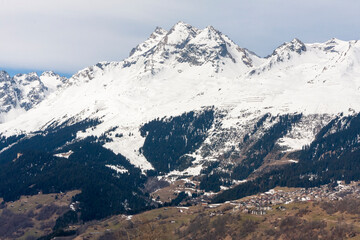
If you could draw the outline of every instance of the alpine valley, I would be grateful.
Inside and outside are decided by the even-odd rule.
[[[61,194],[75,191],[69,203],[71,207],[57,218],[50,230],[41,232],[45,235],[78,221],[85,222],[118,214],[133,214],[158,207],[182,204],[193,205],[203,202],[220,203],[267,191],[276,187],[317,187],[342,180],[347,182],[360,180],[360,42],[332,39],[323,43],[304,43],[297,39],[285,43],[263,58],[233,42],[229,37],[210,26],[201,30],[180,21],[168,31],[158,27],[147,40],[132,49],[128,58],[119,62],[101,62],[80,71],[68,79],[52,72],[21,74],[12,77],[4,71],[0,72],[0,194],[4,206],[25,196],[44,194]]]

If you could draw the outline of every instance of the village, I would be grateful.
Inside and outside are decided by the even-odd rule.
[[[309,188],[307,189],[303,188],[285,189],[272,189],[266,192],[244,198],[239,200],[229,201],[225,202],[235,206],[232,210],[257,215],[264,215],[275,206],[279,210],[286,211],[286,205],[290,203],[297,202],[326,201],[333,201],[342,200],[346,196],[350,196],[360,198],[360,182],[352,182],[348,185],[341,181],[337,181],[337,186],[324,185],[320,187]],[[215,208],[223,204],[208,204],[204,201],[200,204],[207,208]]]
[[[360,181],[353,181],[347,184],[343,181],[336,181],[338,182],[311,188],[295,188],[277,187],[266,192],[236,200],[224,202],[233,205],[233,210],[256,215],[265,215],[270,210],[275,208],[282,211],[286,211],[286,205],[290,203],[297,202],[333,201],[341,200],[346,196],[352,196],[360,199]],[[171,200],[183,191],[189,198],[183,200],[180,204],[180,206],[201,206],[207,208],[216,208],[225,204],[210,204],[213,197],[217,193],[208,192],[198,189],[199,182],[186,179],[183,179],[173,182],[172,186],[155,191],[153,196],[153,200],[162,198],[164,202]]]

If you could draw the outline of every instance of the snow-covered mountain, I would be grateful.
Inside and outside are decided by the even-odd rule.
[[[277,126],[282,126],[285,118],[290,122],[276,139],[276,143],[283,152],[298,150],[312,142],[319,131],[333,119],[343,114],[353,114],[360,111],[360,42],[332,39],[324,43],[306,44],[297,39],[282,45],[266,58],[262,58],[250,51],[237,45],[227,36],[210,26],[203,29],[199,29],[180,21],[168,31],[158,27],[145,42],[132,49],[129,58],[119,62],[102,62],[78,72],[68,80],[52,73],[20,75],[11,78],[4,72],[0,73],[1,94],[1,112],[7,112],[19,106],[27,111],[15,118],[0,124],[0,132],[3,138],[21,134],[29,135],[64,123],[68,126],[89,119],[99,119],[99,124],[74,132],[73,142],[91,136],[106,137],[107,141],[103,142],[103,146],[126,157],[130,162],[144,170],[153,168],[154,164],[145,150],[153,130],[141,130],[146,124],[160,118],[158,127],[177,122],[176,116],[184,116],[180,119],[187,119],[189,127],[181,137],[187,147],[192,138],[201,137],[201,141],[196,139],[193,146],[180,154],[180,159],[187,158],[184,168],[169,165],[169,171],[174,174],[189,174],[198,175],[202,169],[214,161],[222,161],[222,164],[235,165],[245,159],[254,144],[269,131]],[[203,123],[200,128],[195,127],[198,117]],[[169,139],[173,132],[169,131],[162,137]],[[263,161],[271,163],[274,159],[269,156]],[[289,161],[282,156],[274,160]],[[65,146],[57,146],[57,151],[61,150]],[[194,112],[194,116],[182,114]],[[298,116],[284,118],[285,115]],[[211,112],[212,117],[204,113]]]
[[[12,77],[5,71],[0,71],[0,113],[7,113],[12,110],[17,110],[18,113],[29,110],[46,98],[49,94],[53,92],[67,81],[66,77],[61,77],[57,74],[51,71],[45,72],[39,76],[34,72],[27,74],[18,74]]]

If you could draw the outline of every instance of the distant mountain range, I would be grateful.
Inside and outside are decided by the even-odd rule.
[[[45,72],[39,77],[36,73],[22,74],[18,74],[11,78],[8,73],[4,71],[0,71],[0,82],[1,86],[0,91],[0,113],[6,113],[14,109],[22,109],[26,111],[32,108],[46,98],[49,94],[53,92],[67,81],[67,79],[58,75],[51,71]]]

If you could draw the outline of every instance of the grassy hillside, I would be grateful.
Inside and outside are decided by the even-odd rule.
[[[301,202],[275,206],[264,215],[256,215],[239,211],[234,204],[228,203],[216,205],[186,207],[173,207],[157,209],[132,216],[117,215],[100,222],[88,223],[75,239],[97,239],[101,240],[122,239],[200,239],[208,240],[215,239],[335,239],[360,239],[360,200],[349,197],[349,199],[333,202]]]
[[[70,210],[69,206],[72,200],[73,196],[80,193],[80,191],[72,191],[67,193],[43,194],[39,194],[31,196],[23,196],[18,200],[4,203],[0,198],[0,239],[22,239],[31,240],[51,233],[52,232],[58,218]]]

